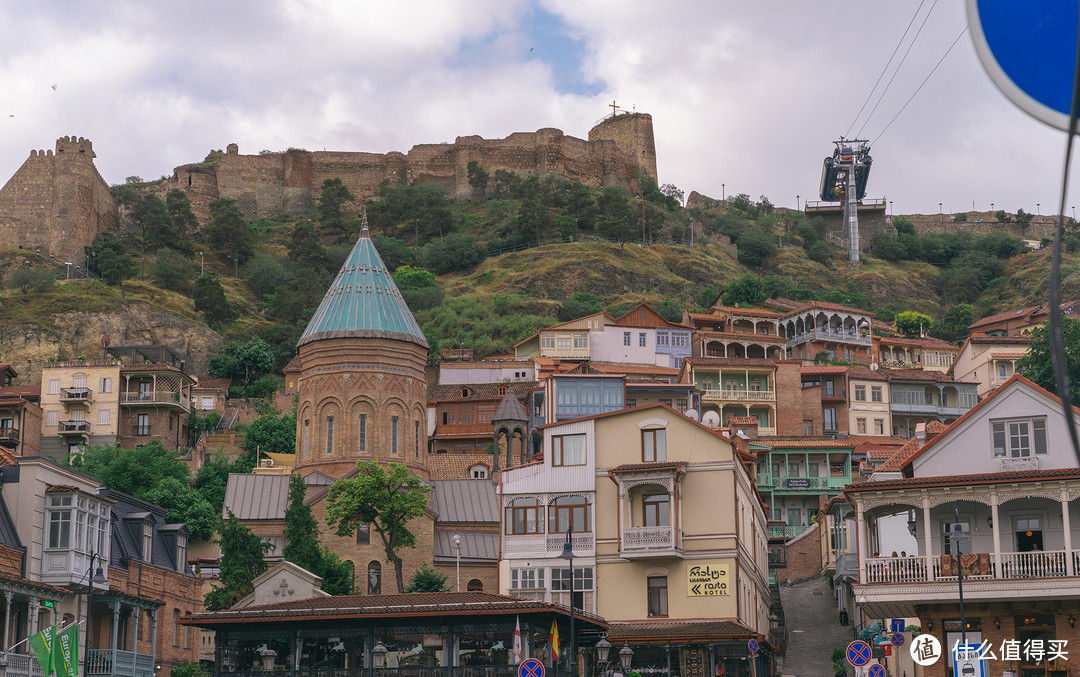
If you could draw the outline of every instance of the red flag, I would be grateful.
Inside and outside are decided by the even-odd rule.
[[[718,668],[716,672],[717,677],[724,677],[725,673],[725,669],[723,663],[721,663]]]

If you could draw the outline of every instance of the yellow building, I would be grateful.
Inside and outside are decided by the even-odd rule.
[[[604,617],[610,624],[609,637],[613,645],[629,644],[634,651],[633,668],[644,674],[678,674],[684,677],[711,677],[723,666],[725,675],[749,674],[748,639],[761,643],[757,674],[769,674],[768,647],[763,643],[769,631],[769,607],[766,518],[754,484],[752,460],[735,449],[726,430],[713,430],[660,403],[543,426],[543,460],[502,471],[503,536],[499,585],[504,592],[565,603],[570,573],[560,555],[567,530],[573,532],[575,605]]]
[[[71,448],[87,445],[116,444],[118,437],[122,361],[113,359],[87,359],[46,362],[42,366],[41,405],[44,415],[42,430],[41,454],[55,458],[64,458]]]

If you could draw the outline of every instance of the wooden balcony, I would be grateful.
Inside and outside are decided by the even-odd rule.
[[[711,389],[703,391],[702,397],[704,402],[775,402],[776,398],[775,390],[753,390],[731,389]]]
[[[18,446],[20,440],[19,429],[12,427],[0,427],[0,445],[13,449]]]
[[[1008,552],[999,553],[997,557],[992,553],[979,553],[972,555],[964,555],[964,579],[1026,579],[1075,577],[1080,571],[1080,550],[1062,551]],[[871,558],[865,559],[865,573],[861,579],[866,583],[920,583],[944,580],[955,582],[957,577],[954,555]]]
[[[165,405],[178,407],[186,412],[190,411],[191,405],[189,398],[179,391],[165,390],[156,391],[126,392],[120,393],[120,401],[122,405],[136,406],[141,405]]]
[[[760,490],[766,490],[770,491],[779,490],[811,491],[818,492],[831,489],[839,491],[852,481],[850,476],[832,477],[798,477],[776,476],[765,473],[757,475],[757,485]]]
[[[630,527],[623,529],[620,545],[620,556],[626,559],[638,559],[652,557],[681,557],[681,551],[677,546],[673,527],[669,525],[664,526]]]

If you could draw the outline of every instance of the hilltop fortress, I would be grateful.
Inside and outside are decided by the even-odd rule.
[[[102,231],[119,226],[119,214],[108,187],[93,164],[94,153],[90,140],[73,136],[64,136],[56,140],[55,150],[32,150],[28,158],[0,191],[0,240],[7,247],[19,247],[53,256],[58,260],[83,264],[83,247],[90,244]]]
[[[214,162],[178,166],[162,190],[178,188],[187,193],[197,216],[203,219],[209,217],[208,203],[219,198],[232,198],[247,218],[270,216],[282,212],[294,217],[307,213],[317,202],[323,180],[339,177],[359,201],[376,195],[383,180],[406,185],[433,183],[444,185],[452,198],[468,197],[471,192],[466,169],[472,160],[492,176],[499,169],[526,176],[554,174],[595,187],[618,185],[631,190],[640,171],[657,179],[656,156],[651,115],[642,113],[618,113],[603,120],[590,130],[587,140],[565,135],[561,130],[551,128],[513,134],[503,139],[485,139],[478,136],[458,137],[454,143],[416,145],[407,153],[393,152],[382,154],[361,152],[289,150],[278,153],[241,155],[236,144],[228,144],[226,153]]]

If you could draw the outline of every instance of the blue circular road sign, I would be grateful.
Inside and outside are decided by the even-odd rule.
[[[871,660],[871,649],[868,642],[857,640],[850,643],[847,648],[846,655],[847,661],[855,667],[861,667],[866,665]]]
[[[899,633],[894,633],[891,637],[891,643],[896,646],[902,646],[905,640],[903,634]]]
[[[524,661],[519,665],[518,672],[518,677],[544,677],[545,673],[545,667],[538,659],[530,658]]]
[[[884,667],[879,664],[875,664],[869,668],[869,677],[886,677],[886,673]]]
[[[966,0],[968,21],[975,48],[984,68],[996,86],[1017,106],[1040,121],[1064,131],[1068,129],[1075,70],[1080,8],[1077,3],[1064,0],[1049,0],[1042,2],[1016,2],[1012,0]]]
[[[759,651],[759,642],[755,639],[750,639],[748,642],[749,653],[753,654],[757,654]]]

